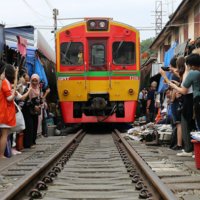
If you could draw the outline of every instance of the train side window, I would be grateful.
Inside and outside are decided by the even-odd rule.
[[[105,46],[101,44],[94,44],[96,45],[92,45],[91,48],[91,56],[92,64],[93,66],[98,65],[96,66],[101,66],[105,64]]]
[[[84,58],[83,55],[83,43],[79,42],[63,42],[65,43],[61,43],[60,47],[61,59],[61,65],[64,66],[75,66],[82,65],[83,63]]]
[[[124,42],[123,40],[120,42],[114,42],[112,47],[113,59],[113,64],[118,65],[131,65],[135,64],[135,43],[133,42]]]

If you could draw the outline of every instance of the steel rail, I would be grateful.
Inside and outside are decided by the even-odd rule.
[[[83,131],[82,129],[79,131],[57,151],[48,158],[45,162],[40,164],[31,171],[28,173],[13,185],[5,191],[0,195],[0,200],[4,200],[19,199],[18,193],[24,189],[30,182],[34,180],[36,184],[36,182],[39,180],[35,179],[40,173],[41,173],[49,166],[59,157],[67,150],[74,141]],[[33,182],[32,187],[35,185]],[[45,175],[44,173],[43,176]],[[32,188],[27,188],[30,189]]]
[[[146,176],[156,189],[162,198],[166,200],[176,200],[178,199],[175,195],[160,179],[152,170],[143,160],[134,150],[126,140],[121,136],[120,132],[116,129],[115,130],[115,131],[118,136],[122,142],[126,149],[134,159],[138,165],[144,173]]]

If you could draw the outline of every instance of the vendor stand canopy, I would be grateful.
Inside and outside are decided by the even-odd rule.
[[[55,63],[56,61],[55,56],[55,52],[48,43],[37,28],[30,24],[24,24],[22,25],[14,25],[10,26],[6,25],[5,32],[6,45],[7,44],[17,44],[17,36],[20,36],[27,40],[28,46],[28,47],[32,47],[40,50],[47,58]]]

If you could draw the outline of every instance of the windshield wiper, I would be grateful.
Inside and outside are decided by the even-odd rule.
[[[67,60],[71,63],[74,64],[73,62],[68,59],[70,58],[67,58],[67,54],[70,46],[71,44],[71,40],[67,45],[66,49],[65,54],[61,52],[61,53],[66,59]]]
[[[114,52],[114,57],[116,55],[119,50],[121,46],[124,41],[124,39],[122,39],[115,53]]]
[[[66,57],[66,55],[61,52],[61,53],[66,59],[68,61],[73,64],[75,64],[73,62],[69,60],[70,59]]]
[[[71,40],[67,45],[67,47],[64,55],[66,56],[68,52],[69,48],[71,44]]]

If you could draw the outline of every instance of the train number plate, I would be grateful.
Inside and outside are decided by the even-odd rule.
[[[130,76],[130,80],[139,80],[139,76]]]
[[[57,80],[60,81],[69,80],[70,77],[58,77]]]

